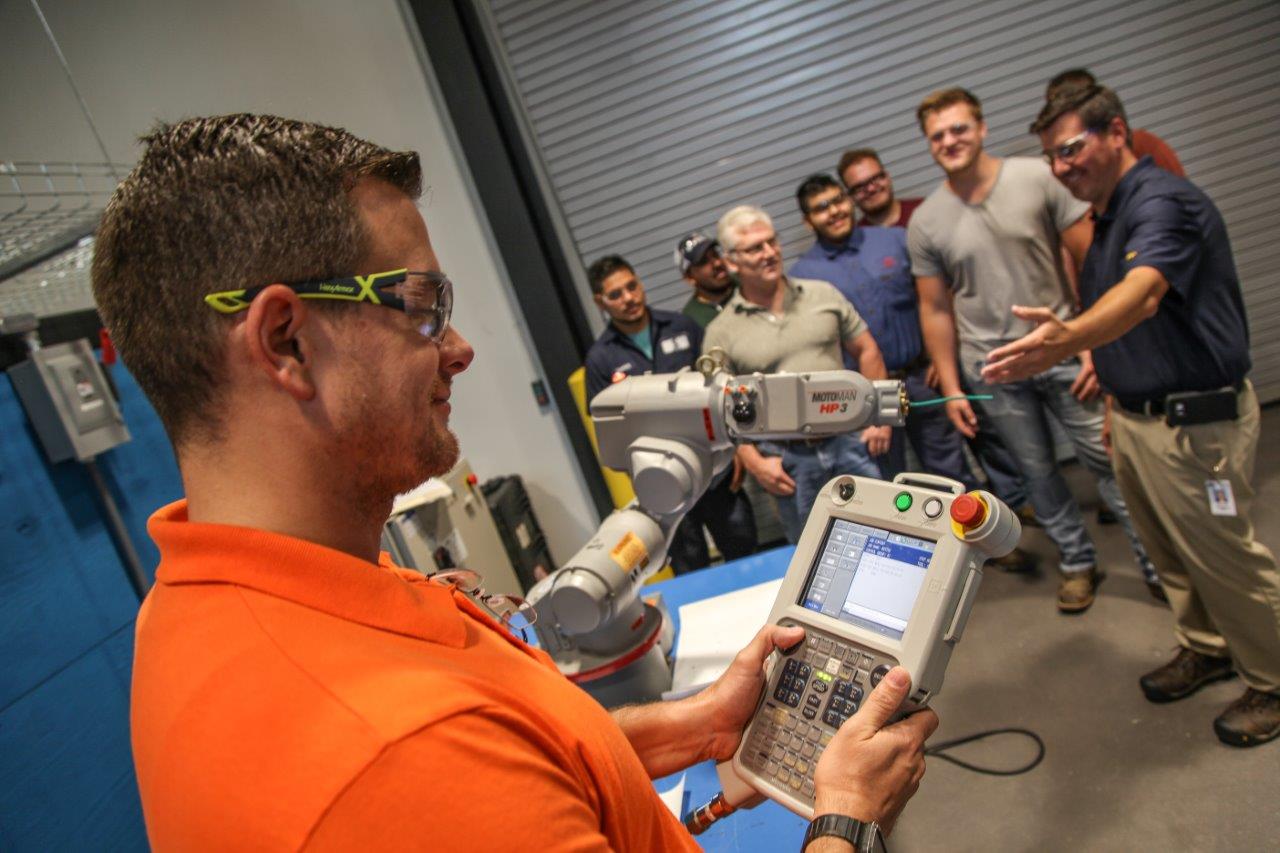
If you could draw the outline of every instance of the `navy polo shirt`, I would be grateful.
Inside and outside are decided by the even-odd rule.
[[[1081,274],[1080,291],[1086,310],[1137,266],[1154,267],[1170,284],[1154,316],[1142,322],[1114,342],[1092,350],[1101,385],[1123,401],[1137,402],[1162,398],[1169,393],[1208,390],[1235,384],[1243,379],[1251,367],[1248,328],[1240,286],[1223,218],[1211,200],[1190,182],[1156,167],[1150,157],[1144,157],[1118,182],[1104,214],[1095,217],[1095,233]]]
[[[587,404],[602,390],[612,384],[615,376],[637,375],[649,372],[661,373],[674,372],[684,367],[691,367],[701,351],[704,330],[698,323],[683,314],[650,308],[649,317],[653,359],[647,355],[611,323],[589,349],[585,361]]]
[[[887,370],[898,371],[907,368],[920,358],[923,348],[915,285],[911,270],[905,228],[857,227],[843,244],[832,244],[819,240],[793,263],[789,274],[796,278],[818,279],[833,284],[853,305],[866,322],[883,355]],[[846,351],[845,362],[850,369],[858,369],[852,358]]]

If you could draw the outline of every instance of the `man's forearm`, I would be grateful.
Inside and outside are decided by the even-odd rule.
[[[943,395],[956,395],[962,393],[956,354],[956,339],[954,321],[948,312],[922,308],[921,313],[922,332],[926,349],[931,360],[937,371]]]
[[[715,745],[713,737],[706,724],[707,714],[699,706],[699,695],[676,701],[653,703],[616,708],[611,714],[641,760],[650,778],[660,778],[713,757]]]
[[[1068,331],[1068,340],[1063,342],[1071,354],[1084,350],[1090,350],[1114,341],[1156,313],[1160,301],[1168,290],[1168,283],[1158,271],[1150,267],[1135,267],[1119,283],[1112,287],[1088,310],[1065,324]]]
[[[735,452],[744,469],[749,473],[754,474],[764,457],[754,444],[745,441],[739,444]]]
[[[858,361],[860,372],[867,378],[873,380],[886,379],[888,375],[883,356],[879,348],[872,340],[859,347],[856,357]]]

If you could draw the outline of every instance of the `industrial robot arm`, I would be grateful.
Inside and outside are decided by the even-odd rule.
[[[629,472],[637,499],[605,519],[592,539],[560,569],[537,584],[528,595],[538,612],[536,627],[541,645],[553,655],[563,672],[586,686],[619,673],[645,656],[662,657],[656,649],[663,627],[662,615],[642,602],[638,588],[663,565],[677,525],[719,474],[729,466],[738,440],[823,438],[875,425],[903,425],[908,406],[901,381],[873,381],[850,370],[734,376],[725,371],[716,352],[699,359],[695,370],[630,377],[602,391],[591,403],[602,465]],[[664,665],[653,670],[652,684],[627,686],[624,699],[655,698],[670,682]]]

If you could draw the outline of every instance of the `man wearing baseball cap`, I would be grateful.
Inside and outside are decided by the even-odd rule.
[[[693,293],[681,312],[704,328],[716,317],[736,290],[736,282],[722,258],[719,243],[701,232],[694,231],[682,238],[677,245],[674,254],[674,261],[682,276],[693,287]]]

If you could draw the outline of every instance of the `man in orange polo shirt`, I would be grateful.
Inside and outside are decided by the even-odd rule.
[[[449,321],[452,296],[415,203],[421,179],[417,155],[386,150],[336,129],[265,116],[237,115],[186,121],[154,130],[137,168],[118,188],[99,228],[93,267],[94,295],[122,355],[155,406],[176,449],[187,498],[156,512],[148,528],[162,551],[155,585],[138,616],[131,716],[134,755],[149,839],[156,850],[254,849],[692,849],[697,846],[657,798],[649,781],[699,761],[731,756],[763,683],[762,663],[775,648],[800,641],[801,630],[764,627],[719,681],[694,698],[608,713],[494,619],[484,597],[389,565],[379,554],[380,532],[395,494],[451,468],[459,448],[447,425],[452,382],[474,355]],[[831,743],[817,769],[818,810],[891,826],[923,775],[922,745],[938,722],[930,710],[884,725],[910,688],[900,669],[890,674]],[[841,839],[821,838],[809,850],[848,850]]]

